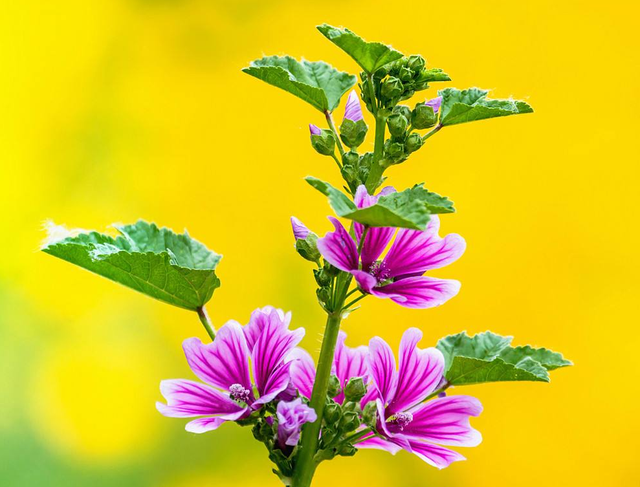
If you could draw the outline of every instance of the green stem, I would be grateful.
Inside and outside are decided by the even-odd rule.
[[[203,306],[197,308],[197,313],[200,320],[210,337],[213,342],[216,336],[214,327],[210,320],[205,307]]]
[[[345,310],[347,310],[348,309],[359,301],[367,296],[367,294],[362,294],[362,295],[353,300],[342,308]]]
[[[439,124],[438,125],[424,136],[422,138],[423,142],[425,141],[440,130],[441,130],[443,126]]]
[[[382,158],[385,139],[386,125],[386,119],[382,116],[376,114],[375,125],[375,133],[373,159],[369,174],[367,178],[366,185],[369,194],[373,194],[375,190],[379,185],[383,174],[386,168],[383,162]]]
[[[357,250],[359,255],[361,254],[366,235],[367,235],[368,231],[370,227],[367,225],[365,225],[361,236],[359,241]]]
[[[332,131],[334,136],[336,140],[336,144],[339,152],[341,156],[343,156],[345,152],[342,145],[341,140],[336,130],[331,113],[332,112],[326,111],[324,113],[328,124],[331,131]]]
[[[317,449],[323,414],[335,351],[342,315],[342,309],[352,276],[347,273],[342,273],[335,279],[336,283],[331,305],[332,310],[328,315],[315,378],[310,405],[314,410],[318,418],[315,422],[306,424],[303,428],[299,454],[295,467],[292,486],[297,487],[310,487],[316,466],[314,459]]]

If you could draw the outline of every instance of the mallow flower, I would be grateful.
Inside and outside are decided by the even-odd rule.
[[[345,105],[345,109],[344,118],[352,121],[353,122],[357,122],[363,120],[363,116],[361,107],[358,95],[354,89],[349,94]]]
[[[425,102],[425,105],[430,106],[433,110],[434,113],[437,114],[441,106],[443,98],[440,96],[437,97],[429,100]]]
[[[346,333],[340,330],[336,346],[332,368],[332,373],[337,376],[342,390],[351,378],[361,377],[366,385],[368,381],[368,372],[366,361],[368,350],[366,346],[352,348],[345,345]],[[293,383],[303,397],[310,399],[316,374],[315,366],[312,358],[306,351],[300,348],[296,348],[289,355],[287,359],[292,361],[290,372]],[[341,391],[335,398],[335,401],[341,404],[344,402],[344,393]],[[371,400],[366,395],[364,399]]]
[[[290,219],[291,224],[293,233],[296,240],[300,239],[304,239],[311,233],[309,229],[296,217],[292,216]]]
[[[203,383],[183,379],[163,380],[159,388],[167,403],[157,402],[157,409],[167,417],[198,417],[186,425],[186,431],[201,433],[215,429],[226,421],[233,421],[244,418],[287,391],[290,381],[289,371],[291,363],[284,358],[296,347],[304,335],[304,329],[289,330],[291,314],[271,307],[254,310],[247,326],[242,326],[232,319],[220,328],[214,342],[204,345],[197,337],[184,340],[183,349],[190,368]]]
[[[298,443],[302,427],[305,423],[316,421],[317,416],[314,410],[303,402],[301,397],[289,402],[279,402],[276,409],[276,415],[278,422],[277,436],[279,445],[283,450],[287,446],[294,446]]]
[[[436,348],[419,349],[417,345],[422,337],[422,331],[411,327],[403,335],[399,350],[398,370],[393,352],[387,343],[379,337],[372,338],[369,345],[368,367],[377,395],[377,432],[382,438],[372,436],[357,444],[357,448],[373,448],[386,450],[394,454],[401,449],[414,453],[424,461],[440,469],[455,461],[464,460],[462,455],[441,445],[470,447],[478,445],[482,439],[481,434],[470,426],[469,418],[481,414],[482,406],[476,398],[466,395],[439,397],[424,402],[437,389],[443,378],[445,362],[442,353]]]
[[[428,308],[440,305],[456,295],[461,287],[459,281],[433,278],[422,275],[427,271],[445,266],[455,261],[463,254],[466,247],[465,241],[460,235],[450,234],[443,238],[438,236],[439,220],[436,215],[431,215],[426,231],[399,229],[394,241],[385,256],[380,258],[396,232],[396,227],[369,227],[359,251],[360,241],[364,233],[364,226],[358,222],[354,223],[355,240],[335,217],[329,217],[336,230],[328,233],[322,238],[318,239],[317,248],[325,259],[334,266],[353,275],[362,291],[383,298],[388,298],[404,307],[413,308]],[[361,185],[357,190],[354,200],[358,208],[369,207],[376,203],[379,197],[396,191],[390,187],[383,188],[377,196],[368,195],[365,185]]]

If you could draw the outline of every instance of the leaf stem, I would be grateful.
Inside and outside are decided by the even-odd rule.
[[[359,255],[361,254],[366,235],[367,235],[368,231],[370,227],[367,225],[365,225],[361,236],[359,241],[357,250]]]
[[[342,157],[345,152],[343,147],[339,136],[335,127],[331,113],[326,109],[324,113],[328,124],[336,140],[336,144],[339,152]]]
[[[382,160],[386,128],[386,118],[377,113],[375,120],[375,134],[373,159],[369,174],[366,183],[366,187],[369,194],[373,194],[375,190],[379,185],[384,171],[386,168]]]
[[[214,327],[210,320],[208,314],[204,305],[198,307],[196,311],[201,322],[206,330],[212,341],[214,341],[216,335]]]
[[[332,153],[331,156],[335,161],[338,166],[339,170],[342,170],[342,165],[338,158],[336,157],[335,153]]]
[[[343,310],[347,310],[348,309],[356,303],[367,296],[369,294],[365,294],[363,293],[362,295],[353,300],[349,303],[348,304],[343,306]]]
[[[444,125],[438,124],[436,127],[422,137],[423,142],[425,141],[444,127],[442,126]]]

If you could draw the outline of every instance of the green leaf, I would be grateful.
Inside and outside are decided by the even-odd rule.
[[[309,184],[330,198],[329,203],[338,216],[352,220],[373,227],[394,227],[424,230],[429,220],[430,213],[450,213],[454,211],[453,203],[446,198],[428,191],[419,185],[401,192],[392,193],[381,197],[375,205],[360,209],[342,192],[325,182],[312,177],[305,178]]]
[[[423,71],[420,76],[419,80],[429,82],[438,82],[451,81],[450,76],[440,68],[431,68]]]
[[[495,100],[487,98],[489,91],[476,88],[471,88],[463,91],[453,88],[446,88],[437,93],[443,97],[441,111],[440,124],[444,126],[457,124],[492,118],[533,112],[532,107],[523,101],[513,100]]]
[[[220,282],[214,271],[221,257],[185,233],[181,235],[142,220],[132,225],[115,226],[120,235],[114,238],[104,233],[76,231],[71,234],[60,227],[55,227],[41,250],[159,300],[185,309],[194,310],[208,302]]]
[[[305,60],[299,61],[289,56],[269,56],[252,62],[249,67],[243,69],[242,71],[267,83],[282,89],[307,102],[320,111],[332,111],[338,106],[342,96],[356,84],[356,77],[347,73],[339,71],[323,61],[311,62]]]
[[[351,31],[345,28],[337,28],[326,24],[317,27],[320,32],[332,42],[339,47],[354,59],[362,68],[366,73],[372,73],[381,67],[387,64],[403,57],[403,54],[389,46],[376,42],[367,42]]]
[[[446,337],[438,341],[437,347],[443,354],[445,358],[445,376],[450,384],[455,385],[477,384],[487,382],[514,381],[540,381],[549,382],[548,371],[573,364],[569,361],[564,359],[561,354],[543,348],[535,349],[529,346],[515,347],[509,346],[513,337],[504,337],[490,332],[486,332],[470,337],[463,333]]]

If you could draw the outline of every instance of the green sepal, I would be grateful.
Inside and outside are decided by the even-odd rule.
[[[381,67],[387,64],[403,57],[403,54],[389,46],[378,42],[368,42],[363,39],[353,32],[345,28],[337,28],[327,24],[322,24],[316,28],[334,44],[339,47],[356,61],[365,72],[372,73]]]
[[[536,349],[529,346],[515,347],[509,346],[513,337],[505,337],[489,332],[480,333],[472,337],[464,332],[446,337],[438,341],[437,347],[443,354],[445,358],[445,379],[452,385],[463,385],[490,382],[513,381],[535,381],[550,382],[548,371],[573,364],[569,361],[563,358],[561,354],[542,348]]]
[[[440,125],[445,126],[493,118],[534,112],[532,107],[524,101],[501,99],[491,99],[487,98],[489,91],[476,88],[472,88],[465,90],[460,90],[453,88],[447,88],[437,92],[442,98],[440,121]]]
[[[305,259],[312,262],[319,263],[321,258],[321,254],[317,248],[317,242],[318,236],[311,232],[303,239],[302,238],[296,239],[295,246],[297,252]]]
[[[332,131],[327,129],[321,129],[321,133],[318,135],[314,134],[310,135],[311,144],[315,151],[322,155],[331,156],[335,151],[335,147],[336,141]]]
[[[113,225],[121,235],[114,237],[96,232],[85,232],[45,244],[42,251],[72,263],[151,297],[175,306],[191,310],[195,310],[209,301],[215,289],[220,286],[220,282],[214,271],[221,257],[199,242],[191,238],[186,231],[181,236],[166,228],[161,228],[141,220],[131,225]]]
[[[424,230],[429,220],[429,213],[454,213],[453,203],[445,197],[433,193],[418,185],[404,191],[381,196],[376,204],[369,207],[360,209],[343,193],[329,184],[316,178],[307,177],[306,181],[311,185],[329,198],[329,203],[338,216],[352,220],[373,227],[395,227]]]
[[[305,101],[322,112],[334,110],[339,104],[341,97],[354,86],[357,80],[355,76],[337,70],[325,62],[310,62],[305,60],[299,61],[289,56],[269,56],[252,62],[249,67],[243,68],[244,72],[292,94]]]

